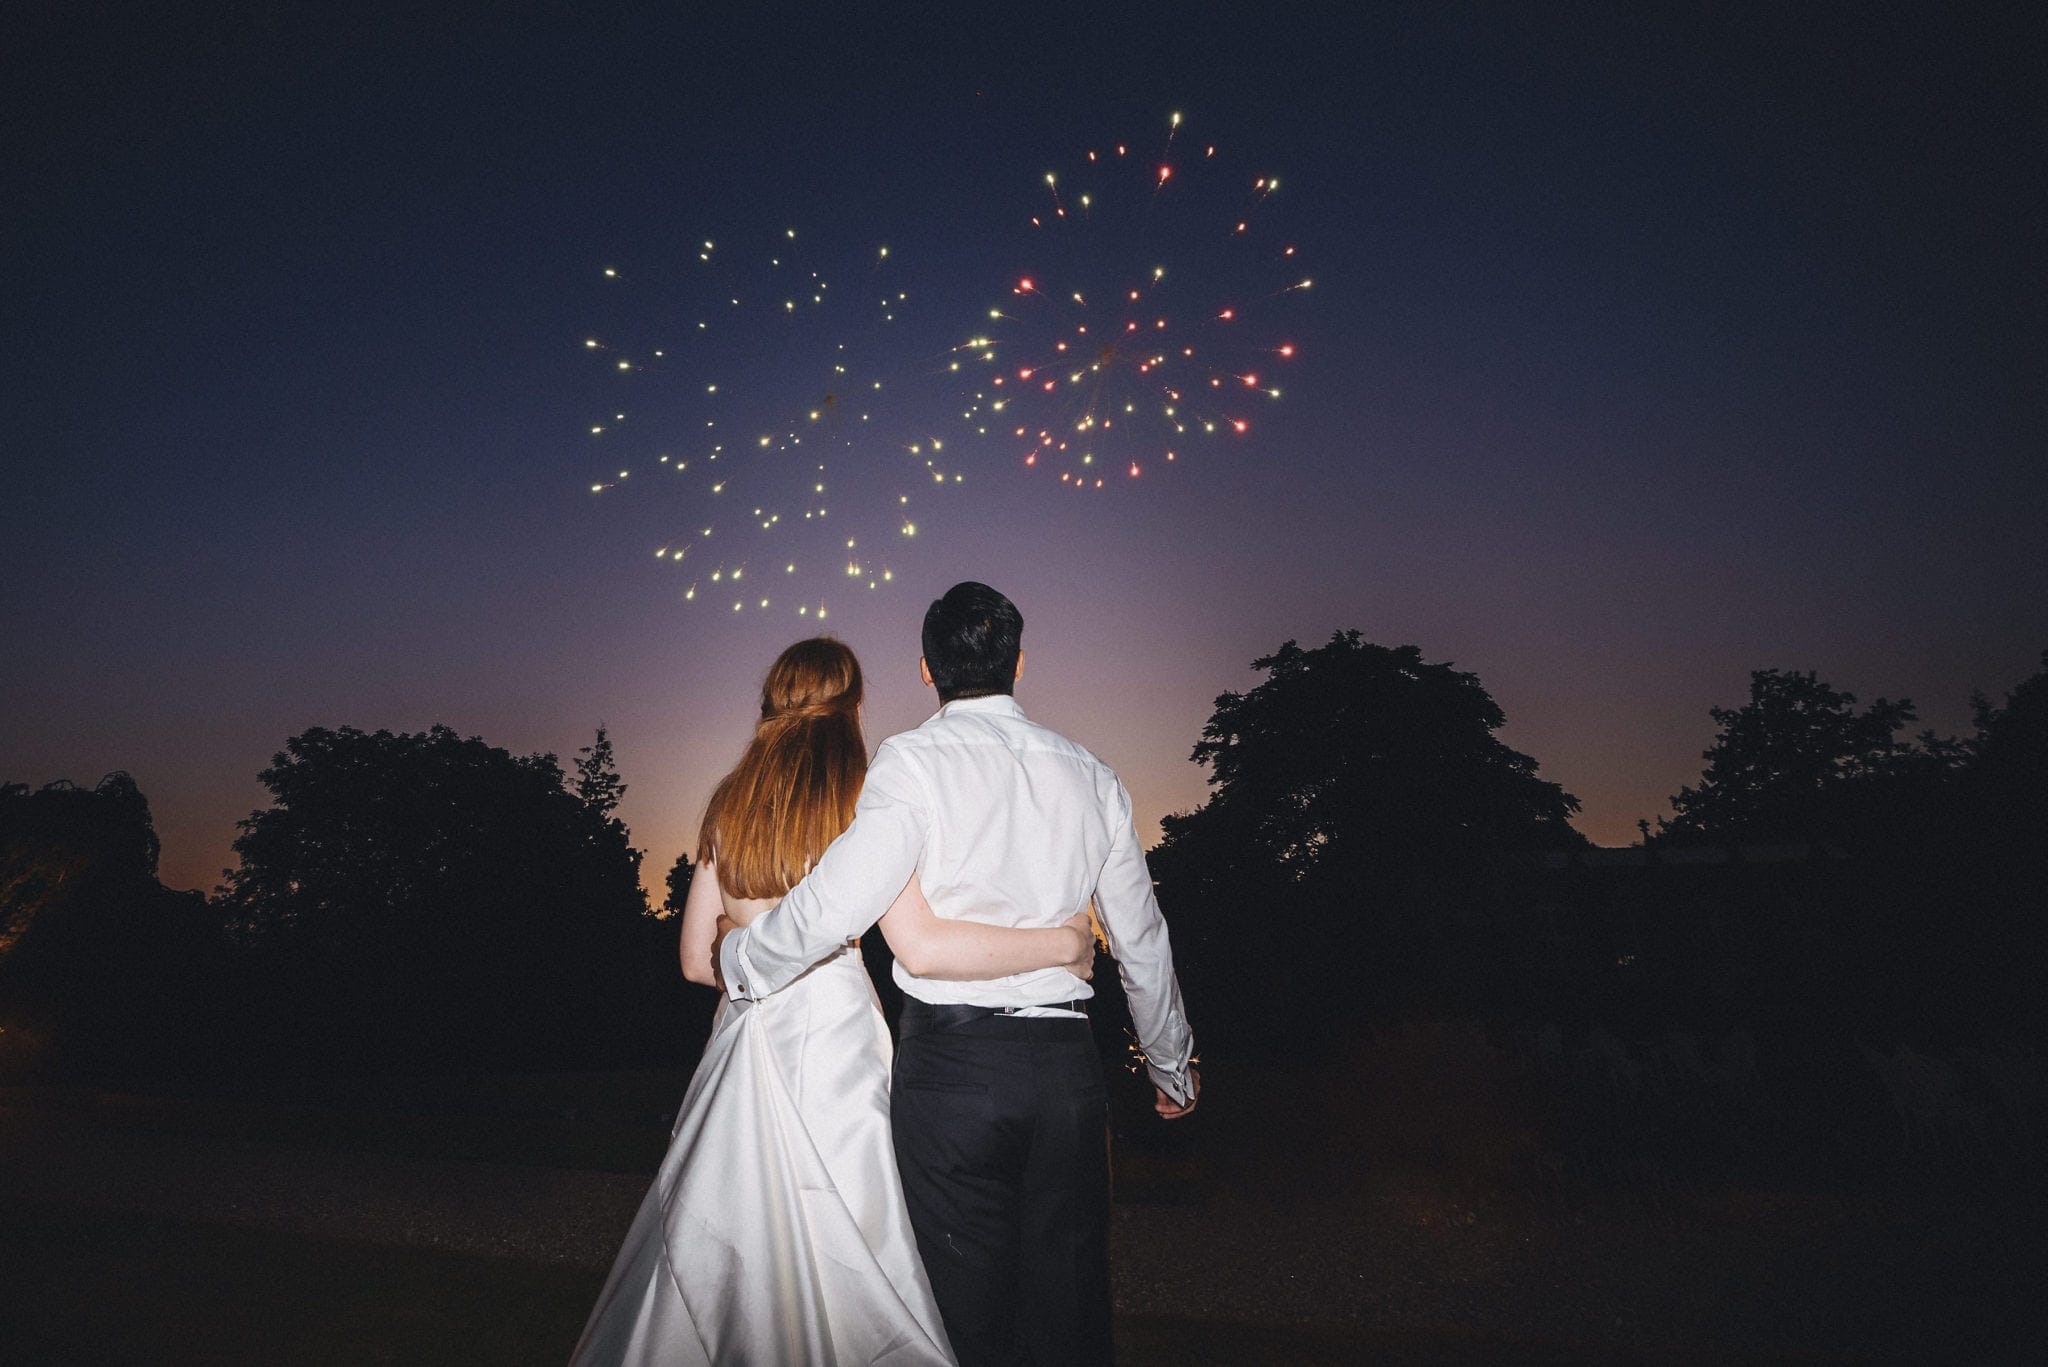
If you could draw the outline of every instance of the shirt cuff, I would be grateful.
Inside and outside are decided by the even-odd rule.
[[[1166,1056],[1174,1061],[1170,1063],[1147,1054],[1144,1059],[1148,1075],[1156,1086],[1178,1105],[1186,1106],[1193,1100],[1194,1088],[1191,1074],[1195,1059],[1193,1039],[1182,1027],[1179,1047]],[[1172,1018],[1175,1024],[1180,1024],[1177,1011]]]
[[[1155,1086],[1177,1105],[1186,1106],[1192,1098],[1193,1090],[1190,1074],[1190,1065],[1185,1064],[1175,1070],[1168,1070],[1147,1063],[1148,1074]]]

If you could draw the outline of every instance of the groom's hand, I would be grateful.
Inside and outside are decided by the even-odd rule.
[[[738,928],[738,923],[721,912],[715,923],[714,935],[710,949],[711,970],[717,987],[723,993],[726,989],[722,966],[722,945],[727,935],[733,930]]]
[[[1155,1088],[1155,1111],[1162,1119],[1173,1120],[1181,1118],[1192,1112],[1198,1102],[1200,1087],[1199,1071],[1190,1066],[1189,1073],[1189,1097],[1184,1105],[1176,1102],[1161,1089]]]

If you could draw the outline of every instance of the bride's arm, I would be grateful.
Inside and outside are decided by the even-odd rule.
[[[683,910],[680,937],[680,956],[683,975],[691,982],[716,987],[711,954],[718,918],[724,909],[715,864],[708,859],[698,863],[693,873]]]
[[[913,976],[941,980],[975,980],[992,979],[1049,967],[1064,968],[1085,980],[1091,975],[1096,942],[1088,912],[1081,912],[1059,927],[1043,929],[1004,928],[966,920],[937,918],[914,875],[878,923],[895,957]]]

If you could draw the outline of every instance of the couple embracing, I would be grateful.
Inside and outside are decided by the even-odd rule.
[[[1094,949],[1090,904],[1120,968],[1163,1118],[1187,1115],[1199,1087],[1171,955],[1123,784],[1086,749],[1025,717],[1011,695],[1023,667],[1021,615],[1003,594],[970,581],[933,602],[923,621],[921,672],[941,706],[922,726],[884,742],[870,767],[860,732],[861,674],[850,650],[822,637],[790,646],[768,672],[755,738],[707,808],[680,938],[685,975],[724,988],[710,1039],[679,1113],[670,1148],[583,1333],[573,1363],[800,1367],[804,1364],[1091,1364],[1111,1361],[1107,1094],[1086,1011]],[[894,1060],[856,939],[877,925],[891,946],[905,999]]]

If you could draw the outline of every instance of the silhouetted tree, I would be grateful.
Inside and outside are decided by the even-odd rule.
[[[13,1070],[106,1070],[177,1064],[192,1042],[188,1028],[217,967],[219,944],[201,894],[169,891],[156,879],[159,847],[147,801],[129,775],[116,771],[90,790],[60,780],[33,792],[21,784],[0,785],[0,1067]]]
[[[681,915],[696,869],[687,850],[679,855],[666,877],[666,896],[663,908],[672,915]]]
[[[2008,692],[2003,706],[1995,706],[1981,693],[1971,699],[1976,734],[1970,744],[1970,767],[1987,786],[1997,789],[2001,801],[2038,811],[2048,800],[2048,650],[2041,656],[2043,668]]]
[[[1966,743],[1967,759],[1958,787],[1959,797],[1955,814],[1961,840],[1976,849],[1976,857],[1999,864],[1998,876],[2038,897],[2048,891],[2040,886],[2048,877],[2048,652],[2042,653],[2042,669],[2017,685],[1999,707],[1980,694],[1971,700],[1976,734]]]
[[[647,941],[637,930],[646,906],[624,827],[567,787],[553,755],[518,756],[438,726],[418,734],[315,728],[292,738],[260,776],[274,802],[243,821],[222,905],[254,950],[269,955],[293,993],[281,1006],[315,1042],[347,1041],[358,1055],[402,1054],[437,1066],[481,1060],[559,1058],[626,1028],[631,995],[618,989],[640,975],[634,963]]]
[[[610,819],[628,788],[616,771],[613,749],[605,727],[599,724],[593,745],[578,749],[579,759],[575,766],[577,776],[576,791],[578,797],[602,816]]]
[[[1738,708],[1711,708],[1710,714],[1721,730],[1702,758],[1707,762],[1699,786],[1686,786],[1670,799],[1674,816],[1660,820],[1656,841],[1674,843],[1824,842],[1854,840],[1859,824],[1873,821],[1875,808],[1912,803],[1898,788],[1900,780],[1931,759],[1937,768],[1955,758],[1954,751],[1930,735],[1920,750],[1897,735],[1916,715],[1910,700],[1878,700],[1858,713],[1855,696],[1819,681],[1813,672],[1753,671],[1748,702]]]
[[[627,826],[613,814],[628,788],[616,770],[612,747],[606,728],[600,725],[597,729],[593,745],[581,748],[576,766],[575,794],[602,822],[602,830],[592,834],[607,853],[622,850],[630,861],[637,883],[643,853],[631,845]]]
[[[1519,876],[1527,852],[1585,845],[1568,821],[1577,799],[1537,774],[1537,762],[1498,740],[1504,714],[1473,674],[1424,660],[1418,648],[1376,646],[1350,630],[1309,651],[1290,641],[1253,665],[1270,676],[1250,692],[1222,694],[1192,758],[1210,768],[1211,796],[1198,810],[1165,818],[1150,861],[1194,995],[1241,1037],[1260,1030],[1293,1041],[1336,1038],[1366,1011],[1388,1005],[1390,991],[1414,992],[1471,963],[1470,945],[1484,942],[1496,883]],[[1310,952],[1290,956],[1290,979],[1281,992],[1234,969],[1261,941],[1261,927]]]
[[[1195,812],[1166,818],[1159,858],[1170,867],[1185,853],[1213,866],[1274,870],[1297,882],[1323,868],[1439,864],[1507,851],[1578,847],[1586,842],[1568,823],[1579,803],[1556,783],[1537,778],[1537,762],[1496,738],[1505,715],[1473,674],[1424,661],[1417,647],[1383,648],[1348,630],[1313,651],[1289,641],[1275,654],[1252,662],[1271,676],[1248,693],[1221,695],[1192,757],[1210,768],[1211,798]]]

